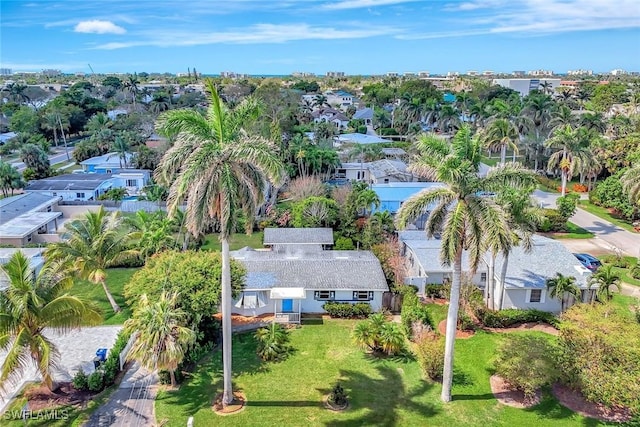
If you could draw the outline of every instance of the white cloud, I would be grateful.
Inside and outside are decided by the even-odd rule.
[[[126,33],[126,30],[110,21],[102,20],[90,20],[86,21],[82,21],[77,24],[74,29],[75,32],[84,33],[107,34],[122,34]]]
[[[343,0],[335,2],[329,3],[324,4],[321,8],[327,10],[342,10],[349,9],[368,8],[373,7],[390,5],[413,2],[418,0]]]
[[[323,40],[364,38],[398,34],[399,30],[395,28],[376,26],[354,25],[350,28],[341,28],[312,26],[304,23],[300,24],[258,24],[250,27],[224,32],[178,32],[174,31],[169,33],[162,31],[151,33],[143,33],[138,40],[127,42],[112,42],[96,46],[95,49],[112,50],[140,46],[156,46],[160,47],[189,46],[216,44],[256,44],[279,43],[302,40]]]

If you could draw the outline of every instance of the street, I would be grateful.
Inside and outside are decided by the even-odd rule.
[[[60,152],[53,154],[49,156],[49,160],[51,165],[52,166],[56,164],[67,162],[67,155],[63,148],[61,154]],[[21,173],[26,167],[23,162],[14,162],[10,164],[17,168]],[[74,148],[70,146],[69,151],[69,156],[72,161],[73,159],[72,155]]]

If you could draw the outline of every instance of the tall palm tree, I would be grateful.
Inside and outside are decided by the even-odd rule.
[[[139,86],[140,82],[138,79],[137,74],[129,75],[123,86],[131,94],[133,105],[134,112],[136,108],[136,98],[140,91]]]
[[[220,231],[222,251],[222,302],[221,306],[223,325],[223,375],[224,379],[223,404],[227,405],[233,401],[231,378],[231,286],[230,267],[229,238],[236,226],[238,217],[243,211],[247,220],[247,231],[251,231],[251,225],[257,208],[264,198],[265,178],[278,184],[284,177],[284,167],[276,151],[276,144],[258,135],[251,135],[244,129],[259,116],[260,105],[253,98],[246,98],[233,110],[227,109],[222,102],[212,80],[204,82],[209,92],[210,105],[206,116],[194,110],[174,110],[163,113],[156,124],[161,133],[174,138],[174,145],[165,154],[156,172],[157,181],[170,185],[168,203],[170,212],[174,212],[182,201],[186,199],[186,228],[195,236],[201,235],[215,223]]]
[[[561,299],[561,311],[565,311],[569,296],[573,296],[576,299],[580,297],[580,290],[576,283],[576,278],[572,276],[565,276],[558,272],[555,277],[546,280],[546,285],[549,291],[549,294],[552,298]]]
[[[542,92],[543,93],[549,95],[553,94],[553,87],[551,83],[547,81],[543,81],[543,82],[539,84],[540,89]]]
[[[53,132],[54,142],[55,146],[58,147],[58,136],[57,132],[58,126],[58,116],[52,112],[48,112],[43,115],[42,120],[41,127],[46,130],[49,130]]]
[[[449,132],[458,129],[461,125],[460,113],[454,106],[450,105],[443,105],[438,114],[437,126],[444,132]]]
[[[562,197],[566,194],[567,181],[570,180],[573,174],[582,170],[587,158],[592,155],[589,149],[588,142],[585,138],[586,134],[580,129],[573,129],[570,125],[566,125],[555,130],[553,136],[545,144],[546,148],[557,149],[549,158],[547,168],[550,171],[556,168],[560,168],[562,176],[561,189]]]
[[[622,182],[624,190],[628,193],[630,201],[635,204],[640,204],[640,165],[635,165],[627,170],[622,176]]]
[[[598,288],[596,294],[599,301],[604,302],[610,301],[612,297],[611,287],[616,288],[618,292],[621,290],[621,276],[617,272],[612,265],[603,265],[591,277],[589,282],[590,286],[597,286]]]
[[[120,136],[116,136],[114,141],[112,145],[112,149],[117,153],[119,158],[120,168],[123,168],[123,163],[125,168],[127,167],[127,155],[130,148],[129,144],[124,138]]]
[[[506,151],[509,146],[516,154],[518,151],[517,141],[519,140],[519,133],[517,128],[510,120],[503,118],[498,118],[491,121],[483,136],[483,141],[486,147],[490,149],[500,148],[500,165],[504,167],[506,160]]]
[[[52,389],[53,381],[53,371],[56,367],[59,357],[59,349],[42,333],[45,329],[61,333],[83,326],[96,325],[102,322],[102,316],[96,307],[89,302],[69,294],[72,282],[60,263],[48,262],[36,276],[27,257],[20,251],[14,254],[5,265],[0,267],[9,280],[8,288],[0,292],[0,349],[8,353],[0,369],[0,388],[20,377],[33,361],[46,386]]]
[[[125,328],[132,333],[137,333],[137,337],[128,356],[129,359],[136,360],[147,369],[154,370],[169,370],[172,388],[176,386],[175,371],[183,360],[189,347],[195,342],[196,336],[195,332],[186,326],[186,314],[181,308],[177,307],[178,293],[169,295],[163,292],[158,301],[150,301],[146,294],[142,295],[133,312],[133,316],[125,322]]]
[[[529,188],[535,184],[535,175],[515,164],[492,169],[484,179],[477,175],[481,156],[481,143],[476,139],[472,138],[470,128],[465,125],[459,130],[450,144],[438,138],[424,136],[417,144],[421,155],[410,168],[419,175],[445,183],[449,187],[424,190],[413,196],[402,205],[397,214],[396,221],[399,228],[403,228],[425,213],[429,212],[426,228],[428,238],[441,233],[440,261],[446,265],[454,265],[446,332],[442,400],[446,402],[450,401],[453,376],[453,362],[455,335],[459,305],[462,269],[462,254],[466,249],[469,253],[471,270],[475,271],[486,249],[497,247],[499,243],[508,244],[510,236],[507,214],[492,198],[480,195],[484,191],[498,191],[508,184],[514,188]]]
[[[602,113],[598,112],[585,112],[580,118],[580,124],[588,129],[594,130],[600,133],[604,133],[607,127],[605,119]]]
[[[127,248],[132,239],[131,232],[124,226],[122,218],[118,212],[107,213],[102,206],[95,212],[88,212],[82,217],[71,220],[65,223],[65,229],[62,236],[64,240],[60,242],[49,245],[45,253],[47,258],[61,262],[69,266],[75,275],[94,283],[102,286],[106,296],[115,313],[121,311],[106,284],[107,268],[118,264],[126,260],[139,256],[139,251]]]
[[[573,114],[570,108],[564,105],[560,105],[558,109],[551,113],[551,119],[549,123],[552,130],[560,129],[567,126],[571,126],[573,127],[576,122],[576,118]]]
[[[140,254],[146,261],[148,257],[163,250],[169,249],[175,246],[176,242],[172,235],[172,231],[173,221],[166,217],[163,210],[152,213],[140,210],[134,215],[125,219],[126,224],[132,229],[131,237],[134,243],[138,248]]]

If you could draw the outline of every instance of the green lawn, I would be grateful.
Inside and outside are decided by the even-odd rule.
[[[599,217],[604,220],[614,224],[630,232],[634,232],[633,226],[628,222],[616,217],[612,216],[608,209],[593,204],[587,200],[580,200],[579,204],[579,208]]]
[[[81,170],[83,166],[76,164],[75,160],[71,160],[71,161],[60,163],[53,165],[52,166],[53,169],[57,171],[61,170],[61,172],[66,173],[70,173],[75,170]],[[65,169],[61,168],[65,167]],[[72,165],[74,166],[69,166]]]
[[[548,236],[555,239],[586,239],[593,238],[594,234],[582,228],[571,222],[567,222],[567,232],[560,232],[548,233]]]
[[[540,404],[526,411],[499,405],[490,391],[491,360],[502,335],[482,332],[467,340],[457,340],[456,365],[452,404],[442,404],[439,397],[441,385],[423,380],[417,361],[404,358],[377,359],[366,354],[352,343],[349,335],[355,321],[325,320],[324,324],[309,324],[293,331],[291,339],[295,352],[288,360],[275,364],[263,364],[255,354],[256,345],[251,333],[234,336],[233,372],[235,388],[244,391],[248,400],[246,408],[240,413],[223,417],[216,415],[211,408],[212,399],[221,388],[221,354],[217,351],[211,359],[203,361],[191,378],[176,391],[160,391],[156,401],[156,416],[159,423],[166,426],[184,426],[189,416],[193,416],[196,426],[377,426],[593,426],[605,424],[584,418],[559,405],[553,397],[546,395]],[[322,400],[336,381],[340,381],[349,396],[350,409],[342,413],[335,413],[323,408]]]
[[[103,325],[116,325],[123,324],[131,315],[131,310],[125,303],[123,292],[124,286],[138,269],[136,268],[117,268],[107,270],[107,285],[117,303],[123,310],[117,314],[114,313],[101,285],[97,285],[84,280],[76,280],[73,287],[72,291],[75,295],[82,296],[97,304],[103,312],[104,321]]]
[[[254,248],[263,248],[263,232],[255,232],[250,235],[247,235],[243,233],[237,233],[231,236],[230,241],[230,250],[237,250],[247,246]],[[221,251],[221,245],[219,241],[219,233],[206,234],[205,244],[201,247],[202,250],[217,251]]]
[[[636,286],[640,286],[640,280],[633,278],[630,273],[631,268],[635,266],[639,259],[634,257],[628,256],[623,257],[629,264],[629,268],[613,267],[614,271],[620,274],[622,281],[628,284]],[[601,259],[607,256],[600,256]]]

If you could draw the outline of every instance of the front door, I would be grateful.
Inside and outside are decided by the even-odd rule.
[[[282,312],[293,312],[293,300],[291,299],[283,299],[282,302]]]

